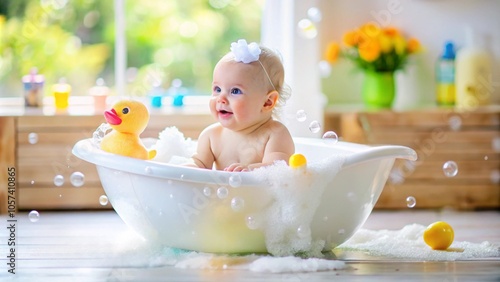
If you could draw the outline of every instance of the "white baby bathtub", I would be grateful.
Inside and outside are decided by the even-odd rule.
[[[96,148],[91,139],[84,139],[74,145],[73,154],[86,161],[95,164],[103,187],[112,206],[125,223],[148,240],[167,246],[196,251],[219,253],[261,253],[268,252],[265,235],[262,229],[252,226],[252,216],[260,213],[274,201],[265,181],[254,178],[251,172],[228,172],[185,167],[150,161],[145,161],[111,154]],[[320,139],[304,138],[295,138],[296,152],[305,155],[309,164],[336,154],[347,155],[342,168],[324,190],[310,223],[310,237],[314,240],[321,240],[325,243],[322,250],[330,250],[346,241],[365,223],[380,195],[396,158],[416,160],[417,156],[415,151],[407,147],[399,146],[378,146],[374,147],[346,142],[339,142],[334,145],[327,144]],[[241,182],[235,184],[232,176],[237,175]]]

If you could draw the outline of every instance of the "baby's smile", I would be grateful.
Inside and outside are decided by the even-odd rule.
[[[226,118],[232,115],[233,113],[230,111],[222,109],[219,109],[218,112],[220,117],[225,118]]]

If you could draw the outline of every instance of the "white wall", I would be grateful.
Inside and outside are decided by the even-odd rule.
[[[493,61],[493,99],[495,103],[500,103],[500,1],[496,0],[345,0],[320,0],[319,7],[324,15],[320,27],[320,44],[322,53],[329,40],[340,41],[344,32],[370,21],[378,22],[381,26],[390,25],[396,26],[409,35],[418,38],[426,51],[412,58],[411,64],[404,73],[400,73],[397,78],[398,96],[396,100],[396,107],[408,108],[435,103],[435,94],[434,65],[441,52],[443,43],[447,40],[453,40],[459,47],[465,45],[465,24],[469,24],[476,32],[484,35]],[[362,78],[361,73],[354,71],[352,65],[345,61],[333,66],[332,75],[323,81],[323,91],[329,98],[330,104],[351,103],[359,103]],[[388,9],[388,5],[394,5],[397,9]],[[399,13],[390,13],[389,10],[397,10]]]

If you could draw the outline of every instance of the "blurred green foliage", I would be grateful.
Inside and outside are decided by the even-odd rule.
[[[258,42],[260,37],[260,22],[263,0],[143,0],[139,1],[126,1],[127,66],[135,71],[128,72],[129,95],[146,95],[151,88],[153,81],[160,81],[166,89],[174,78],[180,78],[185,86],[197,93],[210,93],[212,70],[216,63],[229,49],[230,43],[240,38]],[[53,84],[61,77],[65,77],[73,87],[75,94],[86,94],[98,77],[103,77],[111,85],[114,81],[114,1],[84,0],[21,0],[17,1],[1,1],[0,9],[0,83],[3,89],[17,89],[21,87],[21,77],[26,74],[35,66],[45,76],[47,85]]]

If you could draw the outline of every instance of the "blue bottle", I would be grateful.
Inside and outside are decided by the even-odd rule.
[[[456,93],[455,88],[455,47],[452,41],[447,41],[444,46],[443,52],[436,65],[436,81],[437,85],[436,90],[436,99],[438,105],[454,105]]]

